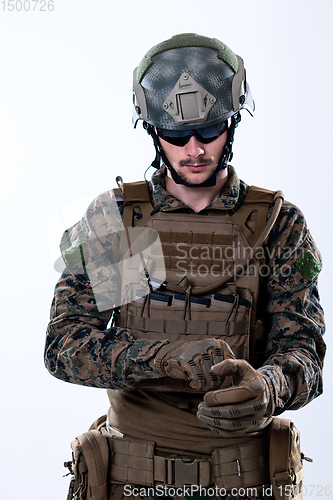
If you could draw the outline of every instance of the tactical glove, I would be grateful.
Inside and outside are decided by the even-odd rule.
[[[207,340],[187,342],[185,341],[180,341],[168,344],[162,347],[158,352],[155,358],[155,364],[157,371],[162,374],[178,379],[189,380],[191,388],[202,391],[205,391],[219,387],[223,380],[216,374],[211,371],[212,366],[228,358],[234,358],[234,355],[228,344],[222,340],[208,339]]]
[[[204,396],[204,403],[199,404],[197,415],[198,419],[204,423],[213,431],[224,437],[236,437],[248,433],[256,432],[263,429],[271,422],[273,413],[275,408],[273,394],[273,389],[270,381],[268,377],[259,373],[247,361],[238,359],[236,360],[227,360],[213,367],[213,373],[221,377],[232,376],[234,384],[233,386],[209,392]]]

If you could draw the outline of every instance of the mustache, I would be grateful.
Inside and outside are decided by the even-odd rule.
[[[189,165],[193,166],[197,166],[210,165],[214,163],[214,160],[211,158],[206,158],[208,159],[202,158],[201,158],[198,160],[188,159],[180,160],[178,164],[179,164],[180,167],[185,166],[189,166]]]

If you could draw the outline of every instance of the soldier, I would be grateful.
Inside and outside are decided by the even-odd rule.
[[[140,119],[153,140],[156,156],[152,165],[157,169],[150,182],[124,183],[118,178],[119,188],[102,194],[92,202],[82,220],[65,232],[61,242],[61,251],[66,267],[56,287],[46,339],[45,362],[50,374],[68,382],[107,389],[110,405],[104,429],[112,442],[113,457],[108,469],[109,486],[105,498],[123,498],[140,494],[153,499],[153,491],[143,488],[168,486],[170,496],[185,498],[205,493],[208,498],[263,498],[275,494],[286,485],[301,485],[302,465],[283,471],[274,469],[274,454],[269,448],[268,436],[276,415],[302,407],[322,393],[322,368],[325,351],[323,314],[319,301],[317,281],[321,266],[321,258],[300,209],[283,199],[282,193],[249,186],[240,180],[230,163],[235,130],[241,120],[240,111],[245,109],[254,115],[254,103],[247,80],[243,60],[218,40],[193,34],[181,34],[154,46],[144,57],[134,72],[134,126]],[[275,491],[264,489],[273,483]]]

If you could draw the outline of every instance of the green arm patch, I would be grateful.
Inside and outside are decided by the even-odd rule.
[[[72,244],[71,246],[62,252],[62,256],[66,264],[69,269],[72,269],[83,262],[84,260],[84,256],[82,246],[82,241],[78,237]]]
[[[304,255],[296,262],[296,266],[299,270],[304,278],[310,281],[316,278],[319,274],[322,268],[321,264],[320,264],[316,258],[310,250],[309,250],[304,253]]]

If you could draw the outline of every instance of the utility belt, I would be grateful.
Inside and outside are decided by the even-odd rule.
[[[155,442],[135,439],[110,434],[105,426],[98,429],[95,427],[72,441],[73,461],[64,463],[73,475],[67,500],[106,500],[112,483],[119,483],[155,487],[159,485],[176,488],[180,488],[192,485],[207,487],[214,485],[227,492],[233,489],[271,486],[275,499],[284,500],[301,499],[302,471],[302,461],[304,457],[300,451],[299,432],[290,420],[275,418],[266,435],[259,438],[252,438],[249,442],[214,450],[211,456],[192,458],[177,456],[162,456],[155,452]]]
[[[181,488],[185,486],[194,485],[205,487],[215,485],[228,491],[234,488],[269,484],[268,458],[269,449],[267,436],[252,440],[248,443],[214,450],[210,457],[192,458],[177,456],[160,456],[155,453],[155,442],[142,441],[124,437],[123,438],[112,436],[110,446],[112,453],[112,459],[109,470],[109,477],[111,481],[129,484],[135,484],[147,486],[154,486],[161,484],[171,487]]]

